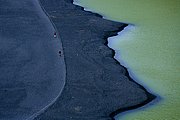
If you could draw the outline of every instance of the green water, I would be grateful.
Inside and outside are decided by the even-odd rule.
[[[116,59],[120,60],[120,62],[124,62],[126,67],[134,74],[138,80],[138,82],[160,96],[161,96],[162,100],[158,103],[145,109],[137,110],[134,111],[125,115],[120,116],[118,119],[127,120],[180,120],[180,75],[179,73],[180,69],[179,65],[180,61],[180,41],[179,43],[180,35],[180,0],[78,0],[78,3],[87,8],[89,8],[93,11],[102,15],[109,19],[122,22],[129,23],[134,25],[125,30],[117,36],[109,39],[109,44],[116,52]]]

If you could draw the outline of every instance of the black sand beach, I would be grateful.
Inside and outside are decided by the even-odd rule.
[[[149,93],[141,86],[133,81],[129,76],[126,69],[122,66],[113,58],[115,52],[107,47],[107,38],[111,36],[117,35],[117,32],[121,31],[127,24],[109,21],[104,19],[100,15],[89,12],[83,11],[83,8],[72,4],[73,0],[40,0],[42,6],[47,12],[57,28],[58,33],[61,38],[63,46],[65,59],[67,74],[66,79],[66,83],[61,95],[52,106],[49,107],[46,111],[35,118],[35,120],[111,120],[117,114],[121,112],[139,107],[153,100],[155,96]]]
[[[118,35],[116,34],[128,25],[103,19],[102,16],[94,13],[84,11],[83,8],[72,4],[73,0],[40,0],[41,6],[39,4],[37,0],[2,0],[0,3],[0,120],[33,120],[112,120],[115,115],[121,112],[139,107],[153,100],[155,96],[149,93],[141,86],[133,81],[129,76],[127,70],[114,59],[114,51],[107,47],[107,37]],[[55,30],[58,34],[58,38],[54,38],[53,34]],[[62,50],[62,54],[60,57],[58,51]],[[40,8],[43,7],[45,11],[44,11]]]

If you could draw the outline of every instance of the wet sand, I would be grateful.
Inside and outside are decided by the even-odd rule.
[[[73,0],[39,0],[50,18],[55,25],[58,31],[58,33],[62,41],[64,52],[67,73],[66,78],[66,83],[61,95],[52,106],[51,106],[43,113],[36,117],[35,120],[93,120],[111,120],[117,114],[121,112],[139,107],[151,101],[156,97],[149,93],[143,88],[143,87],[136,83],[130,78],[126,69],[117,62],[114,58],[114,51],[107,47],[107,37],[118,35],[116,34],[128,25],[122,23],[114,22],[103,19],[100,15],[93,13],[84,11],[82,7],[76,6],[72,4]]]

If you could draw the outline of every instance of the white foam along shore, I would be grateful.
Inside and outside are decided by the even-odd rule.
[[[122,51],[118,50],[118,48],[117,44],[119,44],[119,41],[129,40],[128,37],[132,37],[131,35],[131,31],[132,33],[135,29],[136,31],[136,26],[134,25],[129,25],[122,30],[123,31],[118,32],[118,35],[117,36],[109,37],[108,40],[108,47],[109,47],[115,51],[115,55],[114,57],[120,64],[126,68],[127,68],[129,74],[131,78],[137,82],[138,83],[145,87],[147,90],[147,91],[152,93],[155,94],[152,89],[148,88],[142,80],[139,79],[141,78],[137,78],[139,77],[135,74],[134,73],[130,67],[129,67],[128,63],[121,58],[121,52]],[[160,96],[159,97],[160,99]]]
[[[157,100],[158,99],[162,98],[154,92],[143,83],[143,81],[140,81],[140,80],[134,73],[128,65],[129,64],[125,62],[127,61],[123,61],[120,56],[121,56],[120,53],[121,55],[120,51],[119,51],[114,47],[116,43],[120,40],[124,40],[123,38],[127,37],[131,37],[130,34],[132,31],[136,30],[136,26],[134,24],[123,22],[129,25],[125,27],[122,31],[118,32],[118,35],[117,36],[109,37],[108,40],[108,47],[114,50],[115,51],[115,55],[114,57],[120,64],[126,68],[127,68],[129,74],[131,78],[139,84],[143,86],[147,89],[148,92],[152,93],[157,96]],[[73,4],[80,6],[82,6],[83,7],[85,11],[89,11],[95,13],[97,13],[97,12],[89,8],[85,7],[80,4],[79,0],[73,0]],[[102,15],[102,18],[105,19],[113,21],[115,20],[110,19],[101,13],[98,13],[98,14]],[[115,21],[118,22],[120,21]]]
[[[159,102],[162,98],[146,85],[144,84],[142,80],[141,81],[135,73],[134,75],[134,73],[130,67],[129,67],[128,63],[121,58],[121,51],[119,50],[118,49],[116,45],[117,45],[119,41],[128,40],[124,38],[131,37],[130,35],[132,31],[136,30],[136,26],[134,25],[129,25],[123,29],[122,31],[118,32],[118,35],[117,36],[109,37],[108,40],[108,47],[109,47],[115,51],[115,55],[114,58],[123,66],[127,69],[130,77],[139,84],[145,87],[148,92],[152,93],[157,96],[157,98],[149,103],[143,106],[132,110],[126,111],[121,114],[117,115],[118,116],[114,117],[118,119],[125,115],[134,111],[139,111],[144,110]]]
[[[117,51],[117,47],[115,47],[117,43],[121,40],[121,41],[124,40],[128,40],[123,38],[131,37],[130,35],[135,29],[136,31],[136,26],[130,23],[125,23],[129,25],[125,27],[122,31],[118,32],[118,35],[111,37],[108,38],[108,47],[114,50],[115,52],[114,60],[115,58],[120,64],[120,65],[124,66],[127,70],[128,72],[130,77],[139,84],[143,86],[147,91],[155,95],[156,95],[157,98],[154,100],[143,106],[132,110],[126,111],[122,113],[121,114],[116,116],[115,118],[117,118],[117,119],[126,114],[130,113],[134,111],[138,111],[143,110],[150,107],[155,104],[159,102],[162,98],[146,85],[144,84],[142,80],[141,81],[135,73],[134,75],[134,73],[127,63],[121,59],[121,53],[118,49]],[[85,11],[87,11],[95,13],[97,12],[89,8],[85,7],[80,4],[79,0],[74,0],[73,3],[74,4],[80,6],[82,6],[83,7]],[[103,16],[101,17],[104,19],[110,20],[113,21],[115,20],[110,19],[101,13],[97,13]],[[118,22],[120,21],[115,21]]]

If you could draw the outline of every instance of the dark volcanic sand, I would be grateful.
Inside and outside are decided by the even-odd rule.
[[[38,0],[0,0],[0,120],[24,120],[33,114],[37,112],[49,104],[58,96],[60,92],[63,88],[65,81],[65,66],[63,57],[59,57],[58,51],[62,48],[61,43],[59,39],[53,37],[53,32],[55,31],[48,17],[44,13],[39,5]]]
[[[37,120],[109,120],[113,119],[113,116],[120,112],[127,110],[136,108],[145,104],[154,99],[154,96],[150,94],[141,86],[132,81],[129,76],[126,69],[120,65],[117,61],[113,59],[114,52],[106,46],[107,42],[107,37],[116,35],[118,31],[120,31],[127,25],[121,23],[105,20],[99,15],[89,12],[83,11],[83,8],[76,6],[72,4],[72,0],[40,0],[43,6],[56,26],[62,41],[63,45],[65,60],[67,69],[66,84],[63,91],[61,95],[56,102],[43,113],[34,119]]]

